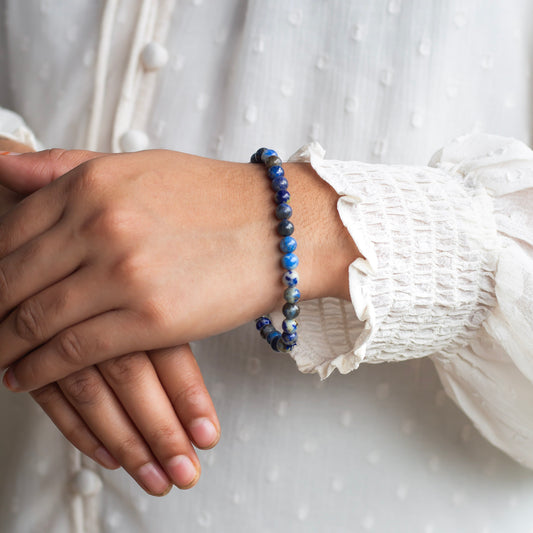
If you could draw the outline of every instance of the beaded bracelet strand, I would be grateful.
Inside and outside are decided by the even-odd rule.
[[[296,240],[291,236],[294,230],[294,225],[289,219],[292,214],[292,209],[289,204],[290,200],[290,195],[288,191],[288,182],[285,177],[281,159],[274,150],[262,148],[252,155],[250,161],[256,164],[264,164],[274,192],[274,199],[276,204],[275,215],[279,222],[277,228],[278,233],[281,237],[280,249],[283,254],[280,265],[287,270],[283,273],[282,280],[287,287],[284,293],[285,303],[282,309],[284,319],[282,325],[283,332],[278,331],[273,324],[269,315],[264,315],[256,319],[256,328],[276,352],[290,352],[297,343],[297,329],[298,323],[295,319],[301,311],[297,303],[300,298],[300,292],[297,286],[299,278],[296,268],[299,262],[298,257],[293,253],[297,246]]]

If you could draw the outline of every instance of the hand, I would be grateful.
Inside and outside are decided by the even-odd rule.
[[[55,157],[66,161],[95,156],[30,196],[1,220],[0,235],[0,312],[5,318],[0,324],[0,336],[3,340],[0,366],[6,366],[25,356],[8,372],[6,380],[13,390],[30,390],[59,379],[82,368],[122,354],[178,344],[220,333],[281,305],[281,288],[278,243],[272,211],[272,194],[263,169],[254,165],[220,162],[169,151],[153,151],[106,156],[75,152],[61,152]],[[316,249],[327,255],[336,235],[319,219],[298,224],[295,207],[295,225],[308,232],[298,252],[302,260],[302,292],[308,298],[335,294],[327,280],[338,282],[339,276],[332,276],[345,254],[333,254],[325,264]],[[312,184],[302,178],[309,165],[286,165],[288,175],[299,170],[300,197],[305,198],[320,190],[322,197],[311,198],[321,214],[335,212],[337,194],[315,176]],[[0,159],[0,180],[9,184],[10,172],[24,175],[24,163],[33,166],[47,156],[40,153]],[[328,273],[314,280],[312,275],[317,264]],[[320,209],[320,200],[328,202],[327,209]]]
[[[171,481],[181,488],[191,488],[200,477],[199,461],[190,441],[200,448],[206,449],[214,446],[219,441],[220,427],[215,410],[189,346],[185,345],[177,348],[156,351],[149,354],[139,353],[121,357],[77,372],[60,381],[32,392],[33,397],[72,444],[106,468],[116,468],[122,465],[149,494],[161,495],[169,491]],[[30,192],[42,185],[43,178],[54,177],[67,170],[63,163],[51,162],[46,167],[46,173],[52,169],[57,175],[33,172],[23,184],[18,175],[11,185],[24,192]],[[0,186],[0,214],[14,207],[23,196]],[[32,149],[6,139],[0,139],[0,151],[26,152]],[[192,467],[186,470],[187,460],[191,461]]]

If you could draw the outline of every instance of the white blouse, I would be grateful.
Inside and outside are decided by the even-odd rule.
[[[363,256],[349,267],[351,303],[329,298],[302,304],[299,345],[290,358],[272,354],[250,324],[192,345],[222,424],[222,439],[216,449],[198,453],[204,469],[198,486],[185,492],[175,489],[163,499],[147,497],[125,473],[105,471],[69,445],[27,396],[0,391],[0,523],[6,532],[271,532],[525,532],[533,525],[533,288],[533,166],[531,109],[533,6],[529,0],[394,0],[310,2],[303,0],[123,0],[63,2],[0,1],[0,133],[32,144],[119,151],[161,147],[243,162],[260,145],[274,146],[284,157],[306,142],[291,159],[306,161],[339,193],[338,212]],[[398,365],[361,365],[400,361]],[[319,373],[320,380],[302,373]]]

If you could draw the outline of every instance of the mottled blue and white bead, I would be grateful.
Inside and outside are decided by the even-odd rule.
[[[280,177],[276,177],[272,180],[271,185],[272,189],[276,192],[277,192],[281,190],[286,190],[288,187],[288,182],[286,178],[282,176]]]
[[[293,287],[297,285],[299,281],[299,275],[297,271],[295,270],[289,270],[285,272],[284,273],[282,277],[282,282],[288,287]]]
[[[270,167],[267,172],[269,177],[273,180],[276,178],[280,177],[284,177],[284,171],[282,167],[278,165],[276,165]]]
[[[292,333],[297,331],[298,322],[294,319],[284,319],[282,323],[282,328],[284,332],[288,333]]]
[[[266,339],[268,338],[268,335],[276,331],[275,325],[269,324],[265,326],[260,330],[260,332],[261,336]]]
[[[261,153],[260,157],[259,157],[262,162],[265,163],[268,159],[269,158],[273,156],[278,156],[277,152],[271,149],[264,149]]]
[[[256,326],[257,330],[260,330],[265,326],[269,324],[271,324],[271,320],[269,317],[265,316],[262,316],[257,319],[256,320]]]
[[[283,341],[281,337],[277,339],[277,343],[276,345],[277,351],[281,352],[282,353],[287,353],[292,351],[294,345],[288,345],[284,342]]]
[[[285,203],[281,203],[276,206],[275,213],[276,217],[281,220],[290,218],[292,215],[292,210],[291,206]]]
[[[295,345],[297,341],[298,337],[297,332],[289,333],[284,332],[281,336],[281,338],[286,345]]]
[[[272,334],[271,338],[269,341],[267,337],[267,340],[271,346],[275,351],[279,351],[278,347],[277,346],[278,341],[281,337],[281,333],[277,331],[276,330],[275,334]]]
[[[290,200],[290,193],[285,189],[281,189],[275,192],[275,201],[277,204],[284,203],[288,203]]]
[[[284,219],[279,222],[277,230],[278,230],[278,234],[281,236],[288,236],[292,234],[294,230],[294,226],[292,222],[286,219]]]
[[[284,253],[291,253],[295,251],[297,247],[297,242],[294,238],[289,236],[286,236],[280,240],[280,250]]]
[[[299,300],[301,295],[299,289],[295,287],[288,287],[284,292],[284,299],[289,303],[297,303]]]
[[[291,270],[297,267],[299,263],[299,259],[298,258],[295,254],[291,253],[287,253],[282,257],[281,261],[282,267],[288,270]]]

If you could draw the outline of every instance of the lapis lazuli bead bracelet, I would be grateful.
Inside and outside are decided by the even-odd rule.
[[[298,323],[295,319],[299,314],[300,310],[297,303],[300,299],[300,292],[297,287],[299,279],[296,269],[299,261],[297,256],[293,253],[297,246],[296,240],[291,236],[295,227],[289,219],[293,213],[290,204],[290,195],[288,191],[288,182],[285,176],[281,160],[274,150],[261,148],[252,155],[250,161],[256,164],[264,164],[274,192],[274,199],[276,204],[275,215],[279,222],[277,228],[278,233],[281,237],[280,249],[283,254],[280,265],[287,270],[283,273],[282,280],[287,287],[283,294],[286,302],[282,310],[284,318],[282,325],[283,332],[278,331],[272,323],[270,316],[264,315],[256,319],[256,327],[273,349],[279,352],[290,352],[297,343],[297,329]]]

